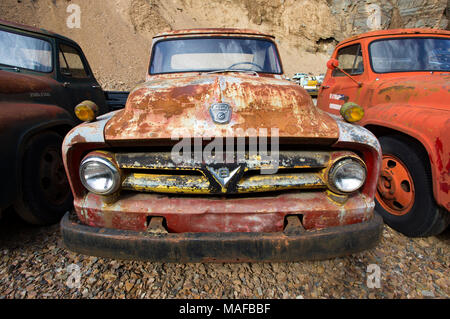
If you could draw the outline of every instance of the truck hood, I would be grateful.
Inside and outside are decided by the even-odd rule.
[[[371,105],[378,105],[387,103],[392,104],[398,104],[442,110],[450,111],[450,106],[448,102],[450,99],[450,73],[438,73],[432,74],[428,73],[419,75],[415,74],[411,74],[407,76],[382,80],[376,82]]]
[[[271,133],[280,137],[303,139],[313,139],[319,143],[331,144],[339,138],[338,127],[334,119],[314,106],[310,97],[300,86],[284,80],[243,73],[233,73],[231,74],[214,74],[158,77],[141,85],[130,94],[125,109],[114,116],[105,126],[105,141],[110,142],[137,140],[170,139],[174,137],[194,137],[209,138],[229,136],[253,136],[248,129],[267,129],[269,137],[272,128],[278,129],[278,134]],[[209,111],[213,103],[228,103],[231,108],[231,120],[226,124],[215,124]],[[266,135],[259,130],[259,135]]]

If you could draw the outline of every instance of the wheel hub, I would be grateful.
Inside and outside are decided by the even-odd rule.
[[[415,193],[413,180],[409,171],[405,164],[395,156],[388,154],[383,155],[381,176],[378,182],[376,198],[380,204],[385,210],[394,215],[405,215],[410,211],[414,203]]]
[[[48,147],[43,153],[40,163],[40,169],[39,173],[41,189],[45,198],[53,204],[58,205],[64,202],[70,194],[70,189],[65,172],[61,155],[57,148],[53,147]]]

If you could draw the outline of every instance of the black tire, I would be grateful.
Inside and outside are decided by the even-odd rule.
[[[56,223],[60,220],[64,213],[70,210],[72,206],[73,199],[62,161],[61,148],[63,138],[55,132],[44,132],[33,137],[27,144],[22,163],[22,177],[21,190],[19,198],[15,204],[15,210],[22,219],[29,223],[39,225],[48,225]]]
[[[414,203],[410,210],[405,214],[400,216],[392,214],[383,208],[376,199],[375,209],[383,218],[386,224],[407,236],[412,237],[423,237],[437,235],[444,231],[449,224],[450,220],[450,214],[436,204],[433,193],[431,173],[428,154],[413,140],[395,134],[390,136],[383,136],[379,138],[380,143],[384,154],[392,155],[400,159],[407,168],[414,184],[415,193],[414,198]]]

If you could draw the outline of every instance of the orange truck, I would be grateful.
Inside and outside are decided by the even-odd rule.
[[[450,218],[450,67],[450,31],[427,29],[399,29],[370,32],[350,38],[338,44],[328,64],[328,71],[319,92],[317,107],[325,111],[350,118],[356,123],[371,131],[379,139],[383,153],[382,167],[376,194],[376,210],[392,228],[411,237],[436,235],[442,232],[448,226]]]

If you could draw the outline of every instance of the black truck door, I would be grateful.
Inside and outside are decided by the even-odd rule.
[[[81,102],[86,100],[90,100],[96,103],[99,107],[100,114],[107,112],[106,98],[104,93],[94,76],[85,58],[80,49],[67,43],[59,42],[58,47],[59,76],[68,96],[68,107],[73,110],[74,107]]]

